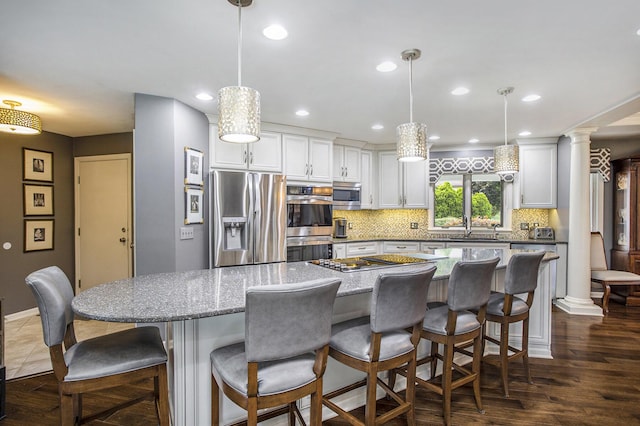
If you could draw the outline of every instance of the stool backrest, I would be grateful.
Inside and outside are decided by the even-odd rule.
[[[539,266],[545,254],[544,250],[530,253],[519,253],[512,255],[507,266],[504,287],[505,285],[505,293],[513,295],[535,291],[537,286]]]
[[[608,268],[606,260],[604,243],[602,235],[598,232],[591,232],[590,247],[590,260],[591,270],[608,270]]]
[[[427,293],[437,266],[433,265],[428,268],[412,272],[390,273],[380,274],[377,279],[372,293],[370,322],[372,331],[378,333],[407,328],[423,320],[427,306]]]
[[[246,293],[245,332],[245,348],[248,362],[258,362],[290,358],[322,347],[329,342],[331,335],[331,322],[334,302],[341,280],[337,279],[324,279],[292,284],[283,284],[248,288]]]
[[[71,303],[74,296],[71,285],[65,273],[58,266],[51,266],[31,273],[25,279],[26,284],[30,287],[35,297],[40,314],[43,330],[44,343],[49,347],[61,344],[64,340],[68,324],[73,323],[74,315],[71,307]]]
[[[450,310],[457,311],[472,309],[485,305],[489,299],[494,271],[500,259],[498,257],[490,259],[475,261],[460,261],[455,264],[450,275],[448,286],[447,302]]]

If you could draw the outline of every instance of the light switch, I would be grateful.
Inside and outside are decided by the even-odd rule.
[[[194,232],[193,227],[181,227],[180,230],[180,240],[193,239],[194,237]]]

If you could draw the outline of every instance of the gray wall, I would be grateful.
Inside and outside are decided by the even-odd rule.
[[[135,235],[136,275],[208,268],[208,235],[206,222],[201,225],[187,225],[194,228],[194,240],[179,240],[180,227],[184,226],[184,146],[204,151],[208,159],[208,121],[205,115],[173,99],[140,94],[135,95],[134,161]],[[205,198],[204,207],[208,204]]]
[[[74,157],[116,154],[129,153],[133,153],[133,132],[122,133],[74,138]]]
[[[558,240],[568,241],[569,233],[569,218],[570,166],[570,147],[571,139],[568,137],[560,137],[557,145],[558,149],[557,154],[557,178],[558,182],[557,195],[557,217],[552,216],[550,225],[554,228]]]

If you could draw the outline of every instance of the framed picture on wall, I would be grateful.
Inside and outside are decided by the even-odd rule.
[[[36,150],[27,148],[23,148],[23,180],[27,180],[49,182],[53,182],[53,153],[51,152]]]
[[[201,224],[204,222],[203,213],[203,190],[199,188],[195,188],[185,187],[185,224]]]
[[[52,215],[54,214],[53,193],[53,186],[47,185],[41,185],[23,184],[24,216],[41,216]]]
[[[200,151],[189,147],[185,147],[185,185],[194,185],[203,186],[204,182],[203,175],[203,164],[204,154]]]
[[[24,223],[25,238],[24,239],[24,252],[47,250],[52,250],[54,247],[54,219],[32,220],[26,219]]]

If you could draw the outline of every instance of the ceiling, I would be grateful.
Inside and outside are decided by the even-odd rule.
[[[435,147],[467,146],[470,138],[481,140],[476,146],[492,146],[504,142],[503,98],[495,91],[502,86],[515,86],[515,92],[508,97],[508,140],[516,139],[520,130],[529,130],[532,137],[556,137],[577,126],[596,125],[600,128],[594,137],[640,136],[639,119],[627,118],[640,110],[640,0],[531,1],[481,0],[430,1],[420,0],[257,0],[242,12],[243,43],[242,84],[261,91],[262,121],[334,132],[338,137],[377,144],[394,143],[396,125],[409,121],[409,64],[400,59],[401,51],[417,47],[423,54],[413,65],[414,120],[427,123],[429,135],[440,135]],[[132,131],[134,124],[134,92],[174,98],[202,112],[216,114],[216,101],[199,101],[194,95],[204,91],[215,95],[221,87],[237,84],[237,9],[225,0],[140,0],[132,1],[23,0],[3,2],[0,18],[0,98],[22,101],[22,109],[40,115],[46,131],[74,137]],[[282,41],[267,40],[261,30],[274,22],[286,27],[290,36]],[[399,66],[394,72],[380,73],[374,67],[384,60],[394,60]],[[470,94],[455,97],[449,92],[459,86],[469,87]],[[520,98],[532,93],[540,94],[541,100],[525,104]],[[303,107],[311,115],[300,118],[293,113]],[[386,126],[382,131],[370,129],[375,122]]]

